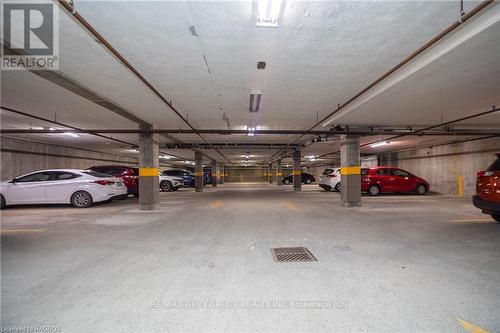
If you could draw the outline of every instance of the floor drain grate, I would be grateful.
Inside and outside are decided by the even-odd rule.
[[[307,248],[303,247],[286,247],[284,248],[271,248],[274,260],[274,261],[279,262],[301,262],[318,261]]]

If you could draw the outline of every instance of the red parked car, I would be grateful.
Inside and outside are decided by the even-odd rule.
[[[477,208],[481,209],[483,213],[491,215],[494,220],[500,223],[500,153],[497,153],[497,159],[489,166],[487,170],[478,172],[476,183],[476,195],[473,196],[473,203]]]
[[[401,169],[393,167],[373,167],[369,168],[361,168],[361,190],[369,193],[370,195],[375,196],[381,193],[396,192],[412,192],[421,195],[425,194],[429,189],[429,183],[423,179]]]
[[[108,174],[122,179],[124,184],[127,188],[129,194],[136,196],[138,196],[139,192],[139,173],[138,168],[128,167],[130,166],[114,165],[101,165],[99,166],[94,166],[88,169],[96,172]]]

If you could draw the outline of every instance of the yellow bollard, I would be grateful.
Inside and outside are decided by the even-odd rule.
[[[458,196],[462,196],[464,195],[463,190],[463,177],[464,176],[460,175],[458,177]]]

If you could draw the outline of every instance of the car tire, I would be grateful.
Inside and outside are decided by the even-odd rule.
[[[174,191],[180,190],[178,189],[181,187],[175,187],[171,190]]]
[[[334,189],[336,190],[334,191],[341,192],[341,184],[342,183],[338,182],[335,187]]]
[[[160,183],[160,187],[161,191],[167,192],[172,191],[172,183],[169,181],[163,181]]]
[[[311,179],[306,179],[305,183],[307,184],[311,184]]]
[[[491,216],[496,222],[500,223],[500,213],[496,214],[498,213],[495,213],[491,214]]]
[[[6,201],[3,195],[0,195],[0,209],[4,209],[6,206]]]
[[[137,198],[138,196],[139,198],[139,193],[133,193],[132,195]]]
[[[116,200],[123,200],[127,198],[128,196],[128,194],[123,194],[125,195],[121,195],[117,197],[116,196]]]
[[[380,187],[377,185],[371,185],[368,189],[368,193],[372,196],[376,196],[380,194]]]
[[[424,195],[427,191],[427,189],[425,185],[421,184],[419,184],[418,186],[417,184],[416,191],[415,189],[416,194],[420,195]]]
[[[91,206],[93,202],[92,197],[88,192],[84,191],[77,191],[71,196],[71,200],[70,200],[73,207],[78,208],[87,208]]]
[[[287,179],[286,178],[283,182],[285,183],[283,184],[289,185],[290,183],[291,182]]]

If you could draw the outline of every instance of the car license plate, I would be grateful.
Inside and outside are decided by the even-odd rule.
[[[117,186],[122,186],[122,182],[117,182]]]

